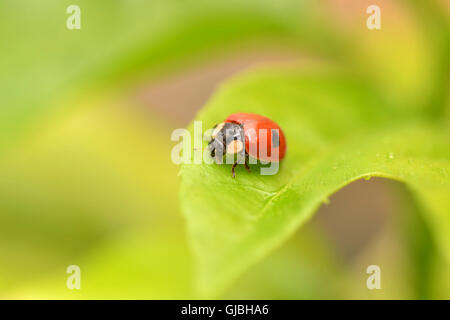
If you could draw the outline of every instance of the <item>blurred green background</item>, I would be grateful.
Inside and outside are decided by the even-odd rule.
[[[424,116],[450,119],[448,103],[448,30],[449,7],[447,1],[377,1],[382,13],[382,30],[371,31],[366,28],[366,9],[373,1],[203,0],[170,1],[0,0],[0,299],[26,298],[84,298],[167,299],[196,298],[194,271],[183,219],[178,206],[178,167],[170,161],[171,131],[186,126],[221,82],[247,68],[270,64],[310,65],[331,62],[363,74],[398,107],[424,110]],[[287,298],[450,298],[450,267],[436,251],[430,232],[421,220],[420,209],[403,185],[382,179],[355,182],[334,195],[312,220],[285,245],[247,272],[221,298]],[[366,266],[379,264],[383,271],[383,290],[368,291],[366,287]],[[81,267],[81,291],[66,288],[66,267],[74,264]],[[81,30],[68,30],[66,9],[71,3],[81,7]],[[447,103],[443,114],[432,105]]]

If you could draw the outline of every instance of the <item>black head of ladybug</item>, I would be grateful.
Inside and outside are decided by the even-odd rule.
[[[245,160],[247,155],[245,149],[245,138],[244,131],[242,125],[230,122],[223,122],[215,126],[208,146],[211,153],[211,157],[215,158],[217,164],[221,164],[225,153],[230,154],[237,155],[237,159],[232,168],[232,175],[234,178],[235,174],[234,171],[237,164],[241,163]],[[247,170],[248,168],[247,164],[246,166]]]
[[[232,154],[245,154],[244,146],[245,144],[245,140],[243,128],[239,124],[224,122],[215,126],[208,146],[211,153],[211,157],[215,158],[217,163],[222,163],[222,158],[225,153]]]

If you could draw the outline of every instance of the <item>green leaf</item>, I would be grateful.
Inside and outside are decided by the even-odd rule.
[[[304,70],[290,68],[290,70],[257,70],[240,77],[223,86],[198,116],[196,120],[203,120],[203,129],[211,127],[233,112],[254,112],[270,117],[282,127],[287,138],[288,152],[280,167],[278,174],[271,176],[260,176],[258,165],[253,165],[251,175],[239,167],[236,179],[232,179],[228,165],[182,165],[181,204],[187,220],[191,243],[198,264],[199,286],[201,293],[211,296],[222,291],[248,267],[261,259],[287,239],[294,231],[308,220],[319,206],[333,193],[354,180],[376,176],[402,181],[411,189],[425,209],[426,217],[443,252],[450,260],[450,157],[449,134],[439,124],[427,123],[414,113],[401,114],[358,77],[330,68],[319,68]]]

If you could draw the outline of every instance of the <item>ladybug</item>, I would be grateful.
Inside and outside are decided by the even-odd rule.
[[[211,138],[208,144],[209,151],[211,152],[211,157],[215,158],[217,164],[221,164],[224,153],[232,154],[236,160],[233,164],[231,169],[232,177],[235,178],[235,169],[238,163],[244,163],[245,169],[250,173],[249,160],[249,156],[264,162],[279,162],[284,158],[286,151],[286,140],[283,132],[279,126],[272,120],[261,115],[249,113],[234,113],[229,116],[221,123],[214,126]]]

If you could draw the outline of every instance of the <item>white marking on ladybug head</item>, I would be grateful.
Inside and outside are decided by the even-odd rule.
[[[219,123],[214,129],[211,136],[213,140],[214,139],[215,139],[217,135],[224,126],[225,124],[225,122],[221,122],[223,123]]]
[[[233,140],[227,145],[226,152],[230,154],[235,154],[241,152],[243,149],[243,143],[239,140]]]

